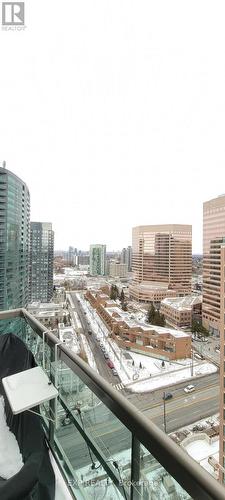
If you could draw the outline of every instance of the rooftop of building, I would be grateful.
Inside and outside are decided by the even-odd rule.
[[[203,202],[203,207],[206,208],[211,208],[221,206],[225,206],[225,194],[221,194],[214,198]]]
[[[194,305],[202,303],[202,296],[197,295],[189,295],[191,296],[166,298],[162,300],[161,304],[164,304],[169,306],[175,309],[180,311],[185,310],[190,310],[191,312],[193,305]]]
[[[191,232],[192,230],[192,225],[184,224],[160,224],[158,225],[142,225],[133,227],[133,230],[138,230],[143,231],[147,230],[148,231],[169,232],[173,232],[186,231]]]
[[[29,190],[25,182],[19,177],[14,173],[6,168],[5,166],[1,166],[0,169],[0,173],[3,174],[4,174],[4,173],[13,177],[18,181],[26,186],[28,192],[29,194]]]
[[[140,321],[136,319],[131,319],[131,316],[129,312],[122,311],[120,308],[115,305],[115,307],[104,308],[111,317],[114,314],[119,315],[114,317],[115,321],[122,321],[126,323],[129,328],[133,328],[138,327],[145,331],[150,331],[155,332],[160,335],[164,335],[168,333],[169,334],[176,338],[183,337],[189,337],[190,335],[180,330],[175,330],[171,328],[165,327],[161,327],[154,325],[148,324],[150,325],[148,325],[142,321]]]
[[[37,302],[33,302],[28,305],[28,310],[33,310],[35,309],[41,311],[53,311],[58,310],[63,308],[63,303],[57,303],[51,302],[43,303],[45,302],[35,301]]]
[[[148,291],[154,291],[159,290],[159,292],[162,291],[167,291],[168,289],[168,283],[164,282],[155,282],[151,281],[153,282],[143,282],[139,284],[133,283],[130,285],[137,286],[141,289]]]

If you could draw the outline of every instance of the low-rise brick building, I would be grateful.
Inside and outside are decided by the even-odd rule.
[[[197,319],[201,319],[202,304],[202,300],[201,296],[192,295],[187,297],[165,298],[161,303],[160,312],[164,315],[166,323],[176,328],[191,328],[192,320],[193,316]]]
[[[112,336],[120,347],[128,349],[132,349],[138,352],[152,356],[159,357],[169,360],[183,359],[191,356],[191,336],[184,332],[167,328],[150,325],[144,323],[130,318],[130,313],[121,310],[116,302],[109,299],[107,295],[97,291],[89,290],[86,294],[86,298],[95,309],[108,328]]]

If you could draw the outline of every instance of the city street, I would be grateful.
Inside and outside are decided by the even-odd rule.
[[[80,306],[76,297],[76,292],[70,292],[69,294],[73,303],[74,309],[77,313],[79,317],[82,327],[83,333],[86,337],[89,344],[97,366],[100,375],[113,385],[120,383],[120,379],[112,374],[112,370],[107,366],[106,361],[97,341],[94,335],[89,335],[88,332],[91,328],[85,315],[82,308]],[[73,308],[70,306],[70,311],[73,317]]]

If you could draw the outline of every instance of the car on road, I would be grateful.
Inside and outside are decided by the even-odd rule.
[[[197,359],[202,359],[202,355],[197,353],[194,353],[194,358]]]
[[[166,400],[168,400],[173,398],[173,395],[170,393],[166,393],[163,395],[163,399]]]
[[[188,386],[184,388],[184,392],[189,393],[193,392],[194,390],[195,392],[195,386],[193,385],[188,385]]]
[[[112,361],[110,360],[106,362],[108,363],[107,364],[109,368],[114,369],[114,365]]]
[[[203,424],[199,423],[199,424],[194,425],[192,429],[192,431],[196,432],[197,431],[202,431],[206,428],[205,427]]]
[[[112,369],[112,373],[114,376],[118,376],[117,370],[114,368]]]

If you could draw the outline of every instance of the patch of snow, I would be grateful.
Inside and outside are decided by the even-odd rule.
[[[87,340],[85,336],[86,335],[81,334],[80,335],[82,342],[84,350],[87,356],[88,362],[92,369],[93,368],[97,373],[98,371],[94,357]]]
[[[214,441],[210,445],[209,442],[205,439],[196,439],[196,440],[186,445],[185,448],[189,455],[197,461],[200,462],[213,455],[218,452],[219,448],[219,440]]]
[[[55,500],[72,500],[74,497],[70,494],[69,490],[66,485],[66,482],[62,476],[59,469],[57,464],[51,452],[49,454],[51,463],[54,471],[55,477]]]
[[[6,422],[4,402],[4,398],[0,397],[0,452],[0,476],[4,479],[8,479],[18,473],[23,466],[23,461],[15,435],[10,430]]]

